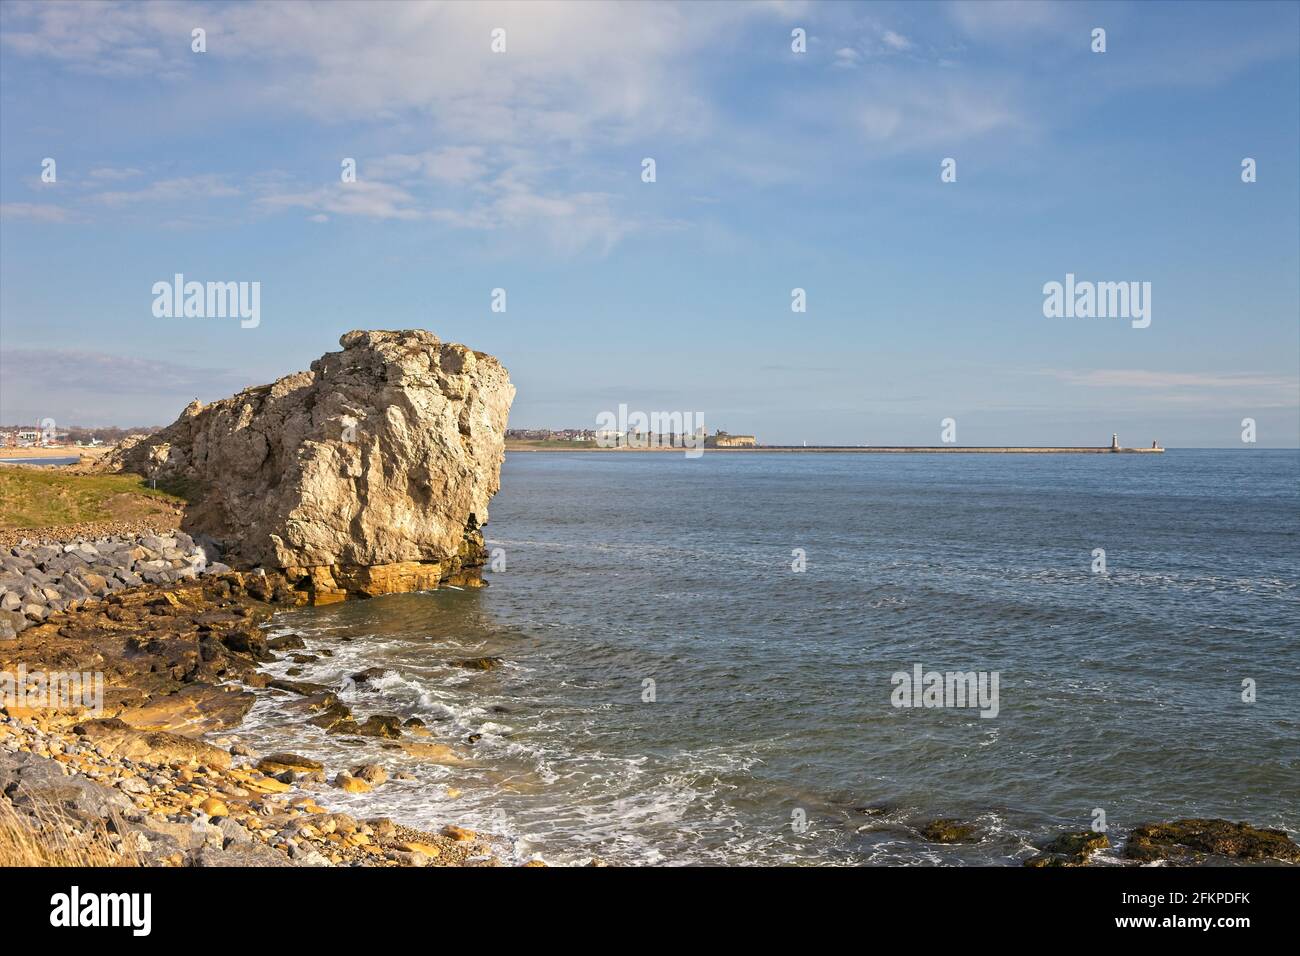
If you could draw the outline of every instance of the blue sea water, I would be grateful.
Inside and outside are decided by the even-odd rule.
[[[421,716],[438,740],[460,746],[469,763],[452,768],[286,724],[274,701],[259,703],[245,732],[265,746],[310,746],[341,766],[373,758],[417,776],[359,796],[330,791],[333,802],[429,827],[453,821],[502,836],[508,853],[562,862],[769,864],[1017,863],[1058,831],[1088,829],[1101,811],[1115,845],[1134,824],[1192,816],[1225,817],[1296,832],[1300,827],[1300,452],[1255,450],[1172,450],[1163,455],[899,455],[817,454],[519,453],[508,455],[486,533],[499,565],[487,590],[404,595],[280,614],[275,623],[335,655],[303,666],[303,678],[335,684],[362,667],[385,666],[386,676],[345,696],[357,712]],[[892,674],[923,670],[998,672],[998,716],[983,719],[975,709],[894,707]],[[930,844],[917,831],[935,817],[973,822],[980,836],[970,844]],[[466,671],[450,662],[482,654],[505,659],[495,671]],[[1105,549],[1106,572],[1094,572],[1094,549]],[[1243,682],[1254,682],[1255,701],[1243,701]]]

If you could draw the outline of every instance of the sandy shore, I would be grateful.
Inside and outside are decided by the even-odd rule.
[[[104,445],[91,447],[68,446],[64,447],[0,447],[0,460],[13,459],[46,459],[79,458],[83,462],[98,459],[111,451],[113,446]]]

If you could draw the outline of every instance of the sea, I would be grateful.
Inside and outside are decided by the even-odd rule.
[[[325,735],[285,709],[289,695],[264,695],[237,734],[262,750],[298,750],[326,759],[331,771],[374,760],[412,775],[359,795],[328,789],[329,806],[433,829],[452,822],[491,835],[503,859],[581,865],[1017,865],[1061,831],[1101,830],[1113,844],[1098,860],[1112,863],[1134,825],[1188,817],[1221,817],[1298,833],[1300,814],[1300,451],[1172,449],[1161,455],[841,454],[509,453],[485,532],[493,557],[489,588],[400,595],[278,613],[271,630],[302,635],[316,661],[270,669],[339,688],[355,713],[415,717],[465,756],[464,766],[440,766],[392,748],[392,742]],[[933,820],[958,820],[974,828],[967,842],[934,843],[921,832]],[[484,655],[502,659],[492,670],[468,670],[455,662]],[[983,698],[955,693],[967,674],[982,682]],[[352,687],[347,676],[380,666],[384,676]]]

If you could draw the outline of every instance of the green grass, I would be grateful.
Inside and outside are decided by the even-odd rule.
[[[19,529],[88,522],[139,519],[169,511],[172,506],[184,506],[185,498],[161,489],[151,489],[145,479],[129,474],[82,475],[62,473],[53,467],[33,468],[0,465],[0,529]]]

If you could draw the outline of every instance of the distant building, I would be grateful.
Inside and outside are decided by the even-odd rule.
[[[704,443],[706,448],[732,448],[757,447],[756,437],[752,435],[732,435],[719,429],[715,435],[707,436]]]

